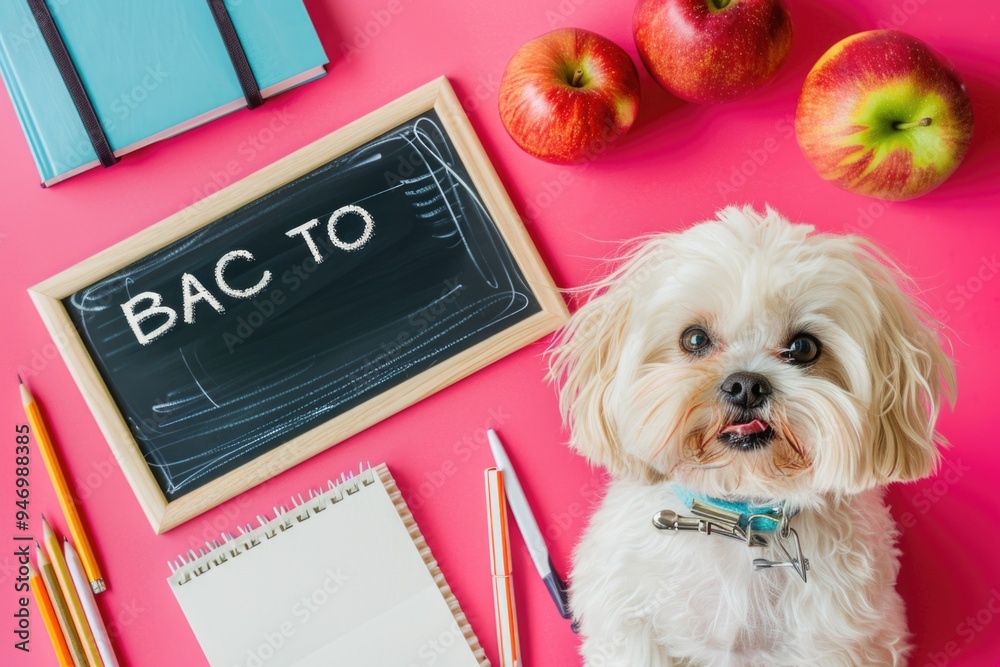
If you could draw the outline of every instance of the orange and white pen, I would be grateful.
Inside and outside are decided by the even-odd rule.
[[[521,661],[514,594],[512,580],[512,569],[507,517],[507,504],[504,488],[502,471],[495,468],[489,468],[485,472],[490,553],[500,662],[498,667],[522,667]]]

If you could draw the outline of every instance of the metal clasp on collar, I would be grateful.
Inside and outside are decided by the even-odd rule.
[[[718,535],[741,541],[751,548],[765,547],[775,543],[786,560],[773,561],[763,558],[754,558],[753,563],[754,570],[792,567],[805,583],[810,562],[802,554],[798,535],[790,525],[790,518],[783,512],[778,516],[758,514],[749,516],[744,529],[740,524],[741,514],[695,501],[692,505],[692,512],[698,516],[683,516],[671,510],[662,510],[654,515],[653,524],[657,529],[675,531],[695,531],[705,535]],[[778,524],[774,530],[763,530],[754,528],[755,519]]]

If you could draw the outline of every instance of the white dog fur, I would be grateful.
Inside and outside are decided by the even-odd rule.
[[[572,608],[581,625],[582,654],[588,667],[904,666],[910,647],[903,602],[895,587],[898,570],[897,529],[881,496],[886,483],[924,478],[936,468],[942,439],[933,429],[941,402],[954,396],[954,371],[939,343],[934,325],[910,295],[910,282],[868,242],[857,237],[815,233],[811,226],[789,222],[769,208],[762,215],[749,208],[726,208],[716,219],[676,233],[642,238],[568,322],[551,352],[552,375],[561,385],[561,410],[571,430],[571,446],[593,463],[606,467],[614,477],[575,554],[571,591]],[[656,530],[651,517],[662,508],[691,514],[671,491],[672,481],[712,497],[788,503],[801,511],[792,521],[811,564],[808,584],[788,569],[751,570],[752,557],[779,557],[724,538]],[[764,375],[774,391],[759,411],[774,436],[767,444],[748,450],[728,446],[718,436],[734,413],[718,387],[734,371]],[[805,332],[819,341],[820,356],[810,365],[788,361],[790,340]],[[712,342],[696,355],[681,347],[681,335],[693,325],[702,327]]]

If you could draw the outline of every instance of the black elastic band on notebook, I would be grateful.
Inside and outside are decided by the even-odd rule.
[[[69,93],[95,151],[102,165],[107,168],[119,161],[109,143],[89,97],[49,10],[45,0],[28,0],[28,4],[43,37]]]
[[[264,102],[248,60],[230,16],[226,8],[223,0],[207,0],[237,76],[247,102],[248,108],[256,108]]]

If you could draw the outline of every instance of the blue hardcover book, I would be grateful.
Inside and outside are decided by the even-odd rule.
[[[122,155],[244,107],[248,103],[207,0],[47,0],[48,7],[115,155]],[[51,185],[101,163],[26,0],[1,0],[0,5],[0,71],[29,144],[44,186]],[[302,0],[226,0],[225,4],[264,99],[323,75],[328,61]]]

